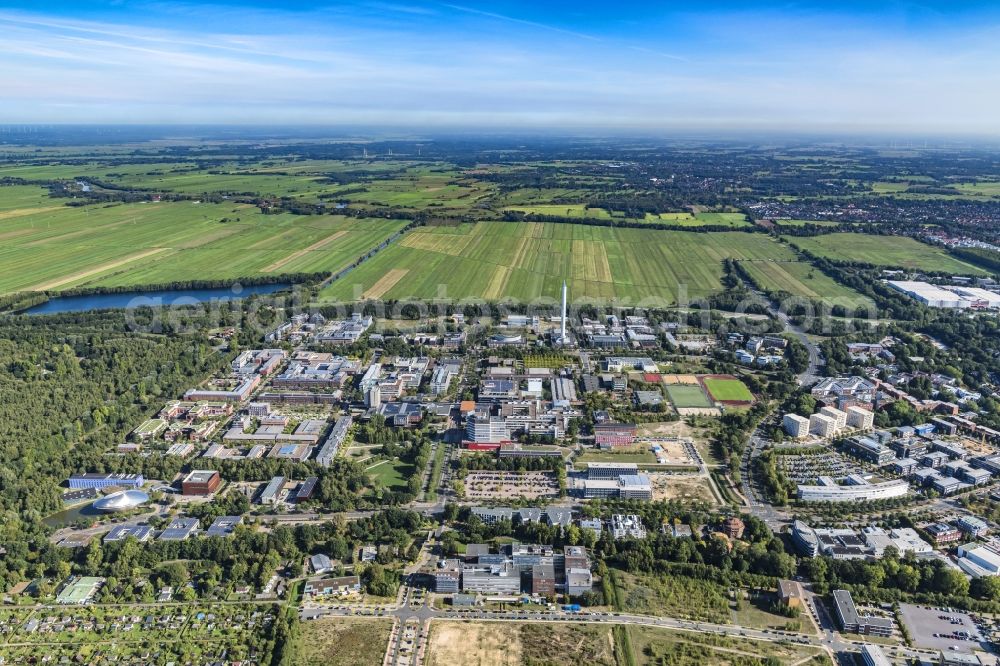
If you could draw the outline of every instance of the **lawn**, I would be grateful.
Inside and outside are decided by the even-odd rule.
[[[374,483],[393,491],[402,492],[407,490],[407,482],[415,471],[414,465],[403,462],[397,459],[376,463],[367,469],[367,473]]]
[[[623,451],[615,450],[609,451],[605,451],[594,449],[588,449],[575,459],[575,463],[579,464],[591,462],[611,462],[645,464],[655,464],[657,461],[655,456],[648,446],[639,446]]]
[[[300,272],[333,272],[345,267],[406,225],[401,221],[355,219],[339,216],[262,215],[256,207],[231,203],[199,204],[190,201],[67,207],[58,199],[41,200],[23,188],[0,188],[0,229],[0,263],[5,269],[0,275],[0,293],[28,290],[61,290],[74,287],[158,284],[191,279],[222,280]]]
[[[700,298],[721,292],[722,259],[790,260],[794,257],[787,247],[762,234],[734,232],[709,233],[530,222],[483,222],[446,227],[418,227],[346,277],[320,292],[324,300],[356,300],[356,294],[387,299],[429,298],[531,301],[559,298],[563,279],[568,281],[570,300],[594,299],[602,302],[676,304],[681,297]]]
[[[818,269],[805,262],[746,261],[739,264],[761,288],[770,292],[782,292],[806,298],[826,301],[836,304],[857,306],[869,303],[869,299],[849,288],[840,284]]]
[[[813,254],[837,261],[856,261],[882,266],[970,275],[981,275],[985,273],[982,269],[950,256],[944,249],[926,244],[908,237],[873,235],[853,233],[833,233],[811,237],[786,237],[790,243]]]
[[[668,396],[672,404],[677,408],[691,408],[712,407],[712,402],[706,395],[700,386],[691,384],[673,384],[665,387]]]
[[[705,386],[713,398],[718,401],[727,402],[751,402],[754,396],[741,380],[733,378],[732,379],[707,377],[703,381]]]
[[[296,659],[293,663],[303,666],[319,665],[330,666],[377,666],[381,664],[387,648],[392,627],[392,622],[385,619],[325,618],[301,623],[299,635],[296,639],[294,647]]]

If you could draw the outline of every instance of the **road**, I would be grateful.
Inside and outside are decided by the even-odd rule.
[[[769,314],[781,322],[785,332],[794,336],[808,350],[809,360],[807,368],[797,375],[799,386],[811,386],[820,380],[819,367],[824,363],[817,345],[811,341],[804,330],[791,322],[789,317],[782,309],[780,305],[772,301],[762,292],[744,280],[746,287],[766,305]]]

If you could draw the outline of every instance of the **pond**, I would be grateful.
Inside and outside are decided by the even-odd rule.
[[[22,313],[29,314],[49,314],[118,308],[153,307],[201,303],[213,300],[226,301],[239,299],[252,295],[273,293],[291,287],[286,283],[211,288],[202,288],[122,292],[116,293],[55,297],[46,302],[27,309]]]

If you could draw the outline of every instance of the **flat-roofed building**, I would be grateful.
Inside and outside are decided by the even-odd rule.
[[[205,535],[209,537],[227,537],[233,534],[238,526],[242,523],[242,516],[220,516],[215,519],[206,532]]]
[[[587,463],[587,478],[592,480],[597,479],[616,479],[620,476],[625,475],[633,475],[638,474],[638,465],[634,463],[596,462]]]
[[[221,484],[221,478],[219,474],[216,470],[192,470],[183,479],[181,484],[183,495],[197,496],[207,496],[215,493]]]
[[[505,561],[499,564],[469,564],[463,565],[461,583],[463,592],[478,592],[496,594],[518,594],[522,588],[520,568],[509,561]]]
[[[971,536],[978,537],[987,533],[989,529],[989,524],[985,521],[975,516],[967,515],[959,518],[956,522],[957,528],[963,532]]]
[[[937,545],[959,541],[962,534],[959,529],[947,523],[940,522],[923,527],[924,531],[928,534]]]
[[[868,483],[860,484],[838,485],[834,482],[815,485],[798,485],[798,496],[800,500],[811,502],[832,502],[871,501],[895,498],[905,496],[909,491],[909,483],[904,480],[895,480],[874,484]]]
[[[199,525],[199,520],[195,518],[175,518],[159,535],[159,540],[186,540],[196,533]]]
[[[618,423],[601,423],[594,426],[595,443],[602,449],[612,449],[617,447],[632,446],[635,442],[638,427],[634,424]]]
[[[144,478],[142,474],[129,474],[123,473],[115,474],[93,473],[86,473],[82,474],[75,474],[70,477],[68,481],[69,488],[74,489],[93,488],[98,489],[118,486],[123,487],[140,488],[145,482]]]
[[[623,499],[652,500],[652,485],[649,477],[645,474],[635,474],[633,475],[623,475],[619,477],[618,482],[619,491],[618,496]]]
[[[874,425],[874,414],[870,411],[861,407],[855,406],[850,406],[846,409],[847,419],[847,425],[852,428],[862,430],[871,430]]]
[[[845,444],[846,450],[860,458],[869,462],[881,465],[887,464],[896,458],[895,454],[893,450],[866,435],[860,435],[849,438]]]
[[[993,549],[986,545],[975,543],[967,543],[958,547],[957,552],[958,557],[957,562],[960,568],[972,577],[979,577],[1000,575],[1000,555]]]
[[[971,301],[941,287],[920,281],[904,281],[890,280],[886,283],[891,287],[930,307],[955,309],[970,307]]]
[[[638,515],[630,514],[613,514],[610,522],[611,532],[614,539],[622,539],[630,537],[637,539],[644,539],[647,533],[644,525],[641,519]]]
[[[321,446],[316,456],[316,462],[325,467],[329,467],[335,457],[336,457],[341,446],[346,440],[353,422],[352,415],[345,415],[338,418],[331,431]]]
[[[840,431],[846,427],[848,415],[847,412],[841,410],[830,406],[826,406],[821,408],[819,413],[834,420],[834,427],[836,431]]]
[[[833,437],[837,433],[836,422],[833,418],[820,413],[810,415],[809,423],[810,429],[810,433],[825,438]]]
[[[800,439],[808,436],[810,429],[810,420],[797,414],[790,413],[783,416],[783,427],[786,433],[793,438]]]
[[[330,578],[307,580],[303,589],[303,595],[310,599],[320,597],[335,596],[345,596],[351,594],[360,592],[361,588],[360,580],[359,576],[354,575],[337,578]]]
[[[841,627],[844,632],[889,637],[892,633],[892,621],[888,619],[868,616],[863,616],[859,614],[849,591],[843,590],[834,590],[833,597],[835,612]]]
[[[887,658],[883,650],[878,645],[866,644],[861,646],[861,652],[862,660],[865,666],[892,666],[893,662]]]
[[[146,525],[119,525],[114,527],[107,533],[103,539],[103,543],[109,543],[123,541],[128,538],[133,538],[140,542],[148,541],[152,536],[152,528]]]

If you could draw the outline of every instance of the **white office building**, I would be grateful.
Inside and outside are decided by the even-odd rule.
[[[871,484],[856,476],[851,476],[849,485],[839,485],[832,479],[828,477],[821,477],[819,485],[798,485],[798,496],[800,500],[811,502],[838,502],[882,500],[905,496],[909,491],[909,483],[905,480],[900,479],[876,484]]]
[[[803,438],[808,436],[810,429],[810,420],[797,414],[790,413],[783,416],[783,427],[786,433],[790,436],[797,439]]]
[[[848,416],[846,412],[832,407],[827,406],[822,408],[819,413],[834,420],[835,424],[835,429],[839,431],[845,428],[847,424],[847,420]]]
[[[852,406],[847,408],[846,412],[847,416],[847,425],[852,428],[862,430],[869,430],[873,428],[874,422],[874,414],[870,411],[860,407]]]
[[[818,413],[810,416],[809,423],[809,429],[810,433],[826,438],[832,437],[837,433],[836,420],[822,413]]]

